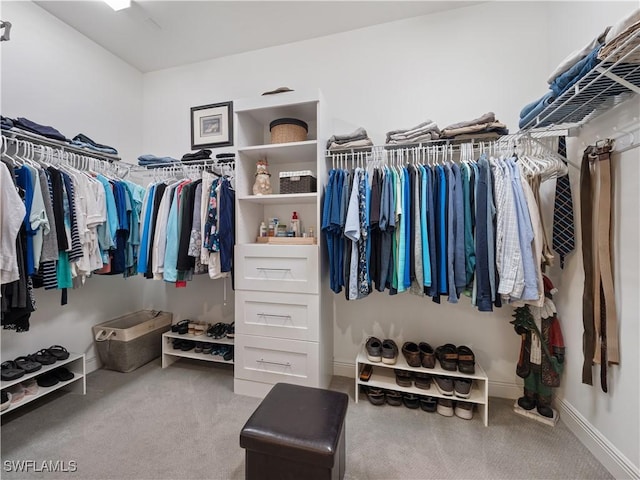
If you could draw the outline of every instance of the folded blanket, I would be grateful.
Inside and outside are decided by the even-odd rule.
[[[622,49],[610,58],[609,61],[614,62],[618,61],[625,55],[624,62],[627,63],[640,63],[640,55],[636,52],[630,55],[625,56],[628,51],[640,42],[640,34],[637,33],[640,31],[640,18],[635,23],[629,24],[627,28],[621,31],[618,36],[614,37],[602,48],[598,54],[598,59],[603,60],[608,57],[622,45],[626,43],[628,45],[623,49]],[[636,13],[635,17],[640,17],[640,8]],[[630,37],[636,37],[631,40]]]
[[[448,126],[443,129],[443,133],[446,130],[452,130],[472,126],[480,124],[486,124],[491,123],[496,121],[494,112],[489,112],[476,119],[468,121],[459,122]]]
[[[53,127],[49,126],[41,125],[26,118],[22,117],[17,117],[19,118],[14,119],[14,125],[19,128],[41,135],[45,137],[66,142],[68,139],[63,135],[58,130]]]
[[[391,143],[391,139],[403,143],[409,143],[410,141],[414,141],[419,137],[429,134],[436,134],[436,138],[438,138],[440,134],[440,130],[435,122],[428,120],[412,128],[401,130],[393,130],[386,133],[386,143]]]
[[[537,100],[531,103],[523,108],[520,114],[519,128],[523,128],[527,125],[537,116],[550,104],[556,99],[556,95],[550,89],[544,96]]]
[[[385,143],[392,145],[411,144],[436,140],[440,138],[440,134],[438,132],[433,131],[420,135],[411,137],[404,139],[403,138],[397,139],[393,138]]]
[[[570,88],[577,82],[589,73],[600,61],[596,58],[602,45],[599,45],[584,58],[564,73],[556,78],[550,86],[550,88],[557,97],[561,95]]]
[[[607,27],[604,31],[594,38],[584,46],[572,52],[564,59],[560,63],[547,79],[547,83],[551,85],[558,77],[566,72],[592,52],[597,47],[603,44],[608,33],[611,27]]]
[[[640,22],[640,7],[629,14],[629,15],[619,20],[616,24],[611,27],[606,35],[604,40],[604,44],[607,45],[637,23]]]
[[[372,146],[373,144],[372,140],[368,138],[341,143],[333,142],[329,145],[328,149],[333,151],[338,150],[344,150]]]
[[[175,159],[171,157],[158,157],[152,154],[145,154],[138,157],[138,165],[143,166],[147,166],[152,165],[155,167],[161,167],[166,165],[170,165],[176,163],[180,163],[179,160]]]
[[[365,129],[360,127],[353,132],[348,134],[331,135],[327,142],[327,149],[329,149],[331,144],[335,143],[338,144],[342,144],[354,141],[367,139],[368,135]]]
[[[493,121],[495,122],[480,124],[476,124],[458,128],[449,128],[442,130],[442,138],[451,138],[455,137],[459,135],[473,133],[478,132],[482,132],[503,131],[507,128],[506,125],[498,121]]]
[[[208,149],[202,149],[197,152],[193,153],[187,153],[183,155],[182,160],[183,161],[190,161],[199,160],[210,159],[212,151]]]

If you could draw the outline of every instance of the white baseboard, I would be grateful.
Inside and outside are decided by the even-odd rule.
[[[514,383],[498,382],[493,382],[489,381],[489,396],[511,399],[515,399],[522,396],[522,386]],[[333,374],[336,376],[341,376],[349,378],[355,378],[355,363],[335,361],[333,365]]]
[[[349,378],[355,378],[355,363],[343,362],[338,361],[334,361],[333,366],[333,376],[341,376]]]
[[[95,357],[89,358],[85,358],[85,364],[86,372],[87,374],[93,372],[97,370],[101,367],[100,362],[99,362],[97,357],[93,356]]]
[[[489,381],[489,396],[493,397],[511,399],[515,399],[523,395],[523,386],[515,383],[497,382]]]
[[[561,418],[565,424],[589,450],[607,469],[616,479],[640,479],[640,467],[635,465],[623,454],[598,430],[579,412],[569,402],[564,399],[556,399],[556,406],[561,412]]]

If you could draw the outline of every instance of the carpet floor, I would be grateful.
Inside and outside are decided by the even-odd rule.
[[[227,366],[183,359],[162,370],[159,359],[127,374],[100,369],[88,375],[86,396],[54,392],[2,417],[1,439],[2,479],[8,479],[186,479],[244,479],[244,451],[239,446],[239,431],[259,403],[258,399],[233,394],[233,369]],[[335,376],[330,388],[350,394],[346,425],[346,479],[606,479],[613,478],[560,420],[554,428],[514,414],[511,400],[491,398],[489,405],[489,427],[484,427],[477,412],[471,421],[402,407],[374,406],[361,394],[357,405],[354,401],[354,380]],[[67,472],[50,472],[58,460],[57,469],[76,470]],[[21,461],[34,461],[21,466],[23,471],[17,471]]]

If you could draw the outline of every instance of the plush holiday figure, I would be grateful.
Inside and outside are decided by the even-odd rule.
[[[272,188],[270,184],[270,174],[267,169],[267,160],[259,160],[257,163],[257,167],[255,175],[255,182],[253,186],[253,195],[263,195],[272,193]]]
[[[552,295],[556,290],[549,279],[544,275],[545,302],[542,307],[525,305],[516,309],[514,314],[515,320],[511,322],[514,326],[515,330],[522,338],[521,348],[516,374],[524,379],[524,396],[519,398],[517,402],[520,407],[526,410],[537,408],[537,412],[544,417],[553,418],[553,411],[551,405],[552,388],[559,386],[563,367],[565,346],[555,306],[552,300]]]

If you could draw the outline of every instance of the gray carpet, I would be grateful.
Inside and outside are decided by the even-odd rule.
[[[244,452],[239,446],[239,431],[259,403],[258,399],[233,394],[233,373],[230,367],[183,359],[166,369],[161,369],[159,359],[129,374],[100,370],[87,377],[87,396],[57,392],[2,417],[1,439],[2,479],[20,479],[240,479],[244,478]],[[494,398],[490,400],[489,427],[484,427],[478,415],[471,421],[400,407],[370,405],[363,394],[357,406],[353,401],[354,382],[351,378],[335,377],[331,388],[350,394],[346,436],[347,448],[346,479],[599,479],[612,478],[606,470],[561,422],[554,428],[513,414],[512,401]],[[7,461],[34,460],[38,466],[44,461],[76,461],[78,471],[72,473],[28,472],[7,472]]]

